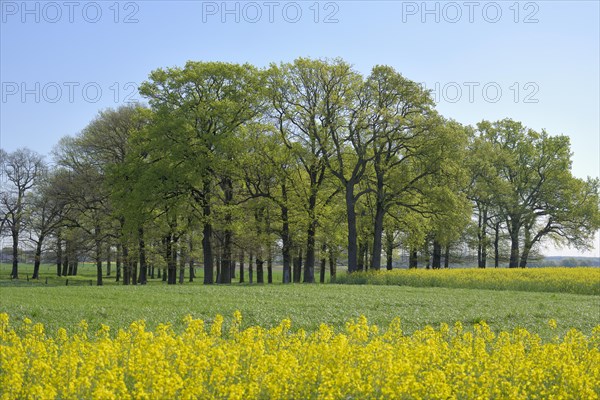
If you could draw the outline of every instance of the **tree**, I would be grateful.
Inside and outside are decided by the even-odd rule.
[[[405,78],[391,67],[383,66],[375,66],[367,79],[365,85],[369,108],[368,127],[372,136],[370,143],[373,160],[373,183],[375,195],[375,210],[373,234],[373,245],[371,265],[375,269],[380,269],[384,215],[393,206],[403,206],[408,209],[415,208],[416,204],[406,200],[406,195],[414,198],[413,193],[418,191],[423,179],[437,170],[439,164],[422,162],[427,160],[430,152],[436,152],[435,146],[442,146],[440,130],[434,130],[435,115],[433,109],[433,101],[428,92],[416,83]],[[423,166],[420,169],[413,166],[419,163]],[[390,186],[395,183],[395,188]]]
[[[50,172],[44,172],[40,177],[35,189],[27,195],[27,201],[30,206],[27,214],[26,223],[29,234],[29,238],[33,243],[35,247],[34,260],[34,267],[32,279],[38,279],[41,260],[42,249],[46,238],[53,233],[63,224],[63,214],[69,212],[65,209],[66,205],[54,191],[53,189],[57,175]]]
[[[71,226],[82,229],[93,243],[93,257],[96,262],[97,272],[97,284],[102,286],[102,265],[106,250],[106,243],[122,239],[125,222],[124,215],[113,208],[112,197],[117,183],[115,179],[126,160],[130,147],[130,137],[147,124],[142,107],[134,105],[101,111],[76,137],[64,137],[54,151],[57,163],[62,169],[63,188],[58,193],[64,203],[70,205],[71,212],[65,215]],[[126,244],[120,243],[125,246],[123,253],[128,255],[129,249]],[[131,264],[125,264],[125,271],[129,273]],[[133,276],[134,284],[138,278]],[[123,283],[129,283],[128,279]]]
[[[572,176],[570,142],[567,136],[550,136],[546,131],[538,132],[528,129],[518,122],[509,119],[493,122],[483,121],[477,125],[481,138],[492,145],[494,157],[492,163],[499,178],[487,184],[494,189],[494,203],[504,219],[511,243],[509,267],[525,267],[532,247],[549,235],[562,243],[586,249],[595,232],[600,226],[600,220],[598,206],[598,181],[590,179],[583,181]]]
[[[279,133],[267,128],[261,129],[260,125],[256,125],[248,133],[246,140],[247,151],[240,158],[241,170],[247,193],[252,199],[265,198],[271,201],[279,210],[278,224],[272,227],[278,234],[281,240],[281,245],[283,269],[283,283],[291,283],[291,253],[293,246],[291,224],[297,223],[297,211],[294,214],[291,188],[298,181],[294,179],[293,173],[298,170],[298,165],[291,152],[285,145]]]
[[[261,76],[254,66],[214,62],[190,62],[183,68],[158,69],[152,72],[148,80],[141,85],[140,93],[148,99],[155,114],[154,125],[146,132],[148,164],[153,165],[160,161],[164,169],[164,178],[179,181],[179,186],[174,193],[164,195],[191,198],[198,208],[203,227],[204,284],[214,283],[212,245],[213,227],[212,202],[216,186],[215,179],[222,164],[235,157],[232,153],[231,141],[242,126],[255,119],[260,112],[262,101],[262,89]],[[224,264],[228,274],[231,260],[225,260]],[[228,188],[229,184],[226,177],[222,183]],[[226,254],[231,254],[229,247]]]
[[[25,210],[28,205],[26,202],[26,195],[36,184],[39,178],[47,168],[43,160],[42,156],[26,148],[22,148],[10,153],[2,152],[1,161],[2,174],[6,179],[8,184],[2,192],[0,200],[2,208],[3,219],[3,225],[7,225],[10,230],[12,238],[12,264],[11,279],[18,279],[18,248],[24,220]]]
[[[328,200],[323,189],[327,174],[326,158],[329,155],[318,139],[322,131],[332,127],[327,119],[326,106],[328,101],[336,102],[334,93],[327,93],[320,78],[324,78],[329,68],[325,62],[299,58],[291,64],[272,65],[268,75],[268,82],[270,106],[269,113],[275,127],[280,133],[285,144],[299,162],[302,175],[306,177],[306,185],[295,185],[294,189],[302,200],[301,204],[306,214],[306,256],[304,262],[304,282],[314,282],[316,233],[319,222],[319,206]]]

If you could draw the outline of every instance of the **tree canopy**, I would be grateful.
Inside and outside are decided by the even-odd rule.
[[[65,136],[54,150],[55,167],[49,168],[40,156],[26,149],[0,153],[3,173],[2,208],[2,232],[13,239],[13,277],[18,277],[18,247],[24,244],[23,232],[27,231],[39,259],[43,250],[55,253],[58,275],[75,272],[78,259],[94,259],[98,269],[98,284],[102,284],[103,261],[110,275],[110,258],[117,260],[116,278],[127,284],[142,284],[157,271],[168,284],[182,282],[186,266],[192,281],[197,265],[203,268],[204,284],[232,282],[239,264],[239,280],[245,281],[244,265],[248,265],[248,281],[264,282],[264,267],[271,283],[273,264],[283,264],[283,282],[314,282],[317,268],[323,282],[327,263],[333,280],[339,263],[351,272],[368,269],[393,268],[395,258],[413,268],[423,261],[427,267],[441,268],[441,259],[464,258],[465,252],[477,252],[477,266],[487,266],[488,251],[494,248],[494,266],[507,262],[510,267],[524,267],[545,241],[588,250],[600,225],[599,179],[574,177],[571,171],[572,155],[568,136],[535,131],[514,120],[482,121],[472,128],[438,114],[430,92],[388,66],[377,66],[365,77],[342,59],[327,60],[300,58],[290,63],[273,64],[266,68],[222,62],[189,62],[183,67],[156,69],[139,88],[148,105],[131,105],[103,111],[74,137]]]

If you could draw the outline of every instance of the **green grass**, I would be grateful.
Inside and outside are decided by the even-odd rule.
[[[133,320],[145,319],[151,329],[159,323],[171,322],[177,331],[183,327],[182,319],[188,314],[209,321],[217,314],[223,314],[229,322],[234,311],[240,309],[244,318],[244,326],[259,325],[267,327],[276,325],[282,318],[291,317],[294,327],[314,330],[321,323],[327,323],[341,329],[346,321],[363,314],[372,322],[384,327],[396,316],[401,318],[404,331],[408,333],[428,325],[438,326],[443,322],[451,324],[460,320],[466,327],[482,320],[488,322],[494,330],[511,330],[517,327],[523,327],[548,339],[557,333],[563,334],[570,328],[576,328],[588,333],[600,322],[600,296],[553,293],[532,293],[516,291],[497,291],[473,289],[417,288],[393,286],[351,285],[295,285],[241,285],[219,286],[185,285],[172,286],[40,287],[0,287],[0,312],[7,312],[12,319],[30,318],[35,322],[41,322],[53,333],[60,327],[71,329],[82,319],[86,319],[93,331],[103,323],[115,329],[128,326]],[[552,318],[556,319],[559,326],[558,331],[551,331],[547,321]]]
[[[42,264],[40,267],[40,276],[38,280],[32,280],[33,270],[33,264],[25,263],[19,264],[19,280],[13,280],[9,279],[12,269],[12,264],[0,263],[0,287],[7,286],[65,286],[67,278],[69,281],[69,285],[88,285],[92,280],[92,285],[96,285],[96,265],[93,263],[80,263],[77,276],[66,276],[58,277],[56,273],[56,268],[55,264]],[[103,285],[107,286],[116,285],[122,285],[122,282],[116,282],[116,267],[113,262],[111,269],[111,275],[107,276],[106,265],[103,265]],[[273,271],[273,282],[278,283],[282,282],[283,275],[281,266],[274,266]],[[192,285],[202,285],[204,275],[202,268],[197,268],[195,274],[195,279]],[[162,279],[154,277],[156,279],[148,279],[148,285],[159,285],[163,284]],[[185,274],[185,283],[189,285],[189,271],[186,267]],[[249,281],[248,265],[245,265],[245,282]],[[232,282],[237,283],[239,280],[239,271],[236,267],[236,275]],[[264,270],[264,281],[267,282],[267,270],[265,265]],[[326,282],[329,282],[329,273],[326,273]],[[256,269],[254,272],[254,282],[256,282]],[[318,282],[319,277],[317,272],[315,278]]]
[[[521,280],[521,285],[499,286],[503,279],[490,279],[487,288],[483,288],[478,276],[499,276],[531,274],[544,277],[544,271],[550,271],[554,279],[538,279],[539,282],[557,282],[558,270],[479,271],[475,269],[450,271],[394,271],[398,276],[409,277],[413,281],[395,282],[390,286],[365,285],[367,275],[356,274],[351,278],[344,273],[339,274],[339,281],[351,279],[363,285],[276,284],[281,281],[281,271],[274,270],[274,285],[253,285],[203,286],[201,271],[195,282],[182,285],[168,286],[158,279],[151,280],[147,286],[125,286],[115,281],[113,264],[113,276],[104,278],[105,287],[89,286],[90,279],[95,286],[95,265],[82,263],[77,277],[68,277],[70,284],[65,287],[65,277],[55,277],[55,265],[41,265],[41,280],[34,282],[25,278],[33,272],[30,264],[20,265],[20,280],[9,280],[11,265],[0,264],[0,312],[6,312],[14,319],[30,318],[36,322],[44,323],[51,332],[61,327],[72,329],[82,319],[87,319],[92,329],[97,329],[102,322],[116,329],[125,327],[135,320],[145,319],[152,328],[161,323],[171,322],[176,330],[183,327],[182,319],[188,314],[209,321],[220,313],[229,321],[234,311],[239,309],[243,313],[245,326],[255,325],[274,326],[284,318],[290,317],[295,327],[313,330],[321,323],[327,323],[341,329],[346,321],[364,314],[373,323],[385,326],[396,316],[400,317],[405,331],[410,332],[428,325],[438,326],[442,322],[450,324],[460,320],[466,327],[480,321],[486,321],[496,330],[511,330],[517,327],[525,327],[547,339],[557,333],[563,334],[571,327],[587,332],[600,323],[600,296],[594,293],[586,295],[562,292],[576,291],[575,286],[562,283],[561,292],[549,293],[543,291],[543,286],[531,285],[532,280]],[[550,318],[557,319],[559,326],[558,331],[551,331],[547,323]],[[600,268],[589,272],[591,285],[599,285],[595,274],[600,273]],[[377,283],[391,283],[382,277]],[[47,276],[49,284],[44,284]]]

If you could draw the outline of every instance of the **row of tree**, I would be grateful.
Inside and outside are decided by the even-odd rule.
[[[270,283],[274,259],[282,261],[284,282],[300,281],[315,282],[315,265],[320,262],[321,282],[328,262],[333,279],[338,261],[348,266],[348,272],[392,266],[394,250],[401,246],[409,252],[409,267],[416,267],[420,254],[432,268],[441,268],[443,257],[447,266],[452,249],[461,244],[476,248],[479,268],[488,265],[488,252],[493,251],[495,267],[506,257],[510,267],[523,267],[545,238],[586,250],[600,224],[598,179],[581,180],[572,175],[569,138],[532,130],[513,120],[479,123],[476,127],[464,126],[437,113],[430,92],[387,66],[376,66],[366,78],[343,61],[302,59],[260,70],[253,66],[214,62],[188,62],[185,67],[154,70],[139,89],[149,105],[131,105],[103,111],[75,137],[65,136],[54,149],[54,168],[49,168],[38,154],[25,149],[2,154],[2,232],[13,240],[13,277],[18,278],[18,248],[23,232],[36,248],[35,276],[44,247],[53,247],[59,275],[76,269],[77,260],[87,255],[96,261],[98,285],[102,283],[102,265],[115,255],[117,278],[126,283],[145,283],[154,267],[165,270],[164,279],[171,285],[188,265],[193,280],[194,264],[202,262],[205,283],[231,282],[236,262],[240,262],[240,280],[244,281],[244,262],[249,260],[251,279],[255,262],[258,282],[262,282],[265,261]]]

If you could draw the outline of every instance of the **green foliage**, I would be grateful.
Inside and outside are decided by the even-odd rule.
[[[563,135],[551,136],[545,131],[539,132],[526,128],[520,123],[509,119],[493,122],[483,121],[477,125],[479,136],[473,143],[474,157],[489,156],[489,161],[471,163],[472,169],[479,169],[474,178],[472,197],[480,209],[482,204],[497,211],[499,218],[504,221],[511,239],[511,267],[526,266],[530,251],[546,236],[551,236],[556,242],[573,246],[582,249],[588,249],[596,230],[600,228],[599,192],[598,179],[580,180],[571,174],[571,155],[569,138]]]
[[[343,60],[299,58],[290,63],[274,64],[263,70],[248,64],[188,61],[184,66],[154,70],[139,89],[150,108],[134,105],[101,111],[76,137],[64,137],[56,147],[50,192],[62,208],[54,245],[65,244],[64,258],[106,259],[106,250],[120,252],[127,267],[148,263],[169,269],[169,283],[175,283],[175,268],[203,259],[205,283],[213,283],[213,264],[223,262],[226,282],[228,264],[244,254],[258,260],[273,261],[281,250],[284,265],[289,266],[292,256],[304,255],[305,280],[310,282],[318,257],[343,260],[351,271],[366,268],[380,269],[383,252],[390,262],[395,248],[401,247],[410,252],[412,260],[433,257],[439,266],[441,249],[477,247],[479,267],[485,267],[487,254],[493,246],[497,260],[510,258],[511,267],[526,266],[528,259],[538,254],[545,239],[580,249],[589,249],[600,222],[598,179],[579,180],[572,175],[569,137],[534,131],[513,120],[482,121],[473,129],[438,114],[430,93],[389,66],[376,66],[364,77]],[[3,209],[2,227],[7,227],[9,214]]]

